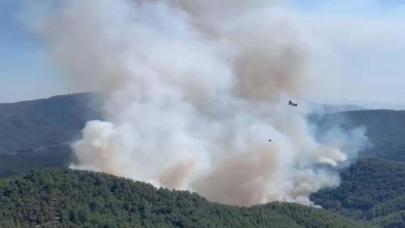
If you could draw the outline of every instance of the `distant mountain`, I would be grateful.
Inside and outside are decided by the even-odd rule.
[[[351,111],[365,110],[367,108],[360,107],[362,106],[352,105],[332,105],[322,104],[311,102],[306,102],[307,106],[314,112],[320,113],[322,114],[337,113]]]
[[[80,137],[80,133],[86,122],[93,119],[101,119],[101,115],[98,111],[100,103],[95,95],[88,93],[52,97],[48,99],[37,100],[6,104],[0,104],[0,177],[26,172],[35,168],[52,167],[66,167],[75,159],[70,147],[70,143]],[[360,126],[366,127],[371,146],[360,154],[364,157],[372,157],[405,162],[405,111],[379,110],[364,110],[335,112],[339,110],[346,110],[361,109],[361,107],[353,106],[335,106],[312,104],[318,107],[322,107],[324,114],[317,114],[310,117],[320,130],[318,134],[322,134],[322,129],[326,129],[338,123],[344,128],[350,128]]]
[[[76,94],[66,96],[58,96],[47,99],[20,102],[9,104],[0,104],[0,154],[12,154],[25,152],[26,150],[45,149],[46,146],[56,146],[71,141],[74,137],[78,137],[79,130],[83,127],[87,120],[100,117],[89,105],[92,101],[91,94]]]
[[[370,227],[372,225],[351,220],[325,210],[284,203],[275,203],[248,208],[229,206],[209,202],[198,195],[182,191],[170,191],[166,189],[157,189],[150,185],[108,175],[83,171],[61,170],[45,170],[32,172],[24,176],[0,180],[0,227],[7,227],[190,227],[239,227],[243,228],[254,227],[286,227],[290,228],[311,227],[318,228],[337,227]]]
[[[99,119],[100,115],[94,107],[97,103],[97,99],[90,94],[83,93],[65,96],[58,96],[46,99],[6,104],[0,104],[0,177],[28,171],[34,168],[51,167],[65,167],[72,161],[73,157],[69,145],[72,140],[80,136],[80,131],[88,120],[93,119]]]
[[[325,129],[338,122],[341,127],[349,129],[358,126],[363,126],[366,128],[368,137],[370,142],[370,147],[361,153],[362,156],[373,157],[397,161],[405,161],[405,111],[379,110],[363,110],[359,111],[352,111],[340,113],[334,113],[316,117],[316,123],[320,129]]]
[[[359,162],[342,172],[342,185],[338,188],[324,190],[312,196],[313,200],[323,207],[334,212],[356,219],[367,220],[386,227],[405,227],[405,213],[404,209],[405,201],[405,169],[405,111],[379,110],[365,110],[347,111],[351,107],[341,106],[337,109],[333,108],[321,115],[313,115],[308,118],[319,128],[318,134],[322,134],[323,129],[327,129],[337,124],[344,128],[363,126],[367,128],[367,134],[372,146],[361,152]],[[73,94],[75,95],[59,96],[46,99],[8,104],[0,104],[0,178],[28,172],[33,169],[49,167],[67,167],[75,158],[68,144],[80,136],[80,131],[88,120],[102,118],[97,110],[100,105],[95,97],[90,94]],[[334,112],[343,107],[345,112]]]

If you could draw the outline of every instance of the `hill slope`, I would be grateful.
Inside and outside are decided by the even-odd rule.
[[[327,128],[332,123],[340,122],[343,128],[352,128],[358,126],[364,126],[367,130],[367,135],[371,144],[371,146],[361,153],[362,156],[373,157],[397,161],[405,161],[405,111],[381,110],[363,110],[359,111],[353,111],[338,113],[333,113],[322,116],[315,121],[320,128]]]
[[[65,96],[58,96],[47,99],[29,101],[7,104],[0,104],[0,177],[26,172],[34,168],[51,167],[65,167],[72,161],[73,157],[69,145],[72,140],[80,136],[80,131],[88,120],[93,119],[97,119],[100,115],[88,104],[96,102],[90,94],[76,94]]]
[[[403,204],[405,198],[404,194],[405,178],[401,172],[401,167],[405,167],[405,141],[403,137],[405,133],[405,111],[375,110],[363,110],[338,113],[330,113],[315,119],[319,126],[324,127],[335,124],[337,119],[346,129],[355,126],[366,126],[367,134],[373,146],[362,152],[361,157],[376,158],[363,160],[343,172],[342,179],[342,186],[336,189],[323,191],[313,196],[315,201],[319,204],[330,210],[359,219],[371,220],[383,224],[387,227],[397,224],[405,225],[405,214]],[[76,95],[59,96],[46,99],[8,104],[0,104],[0,177],[4,177],[17,174],[26,173],[33,169],[48,167],[66,167],[75,159],[68,143],[80,136],[80,131],[89,119],[98,119],[101,115],[92,109],[89,103],[95,104],[91,94],[74,94]]]
[[[92,110],[88,104],[91,102],[91,95],[86,93],[63,96],[58,96],[45,99],[6,104],[0,104],[0,154],[20,153],[46,146],[61,144],[72,140],[73,138],[89,119],[97,118],[97,113]]]
[[[0,180],[0,225],[7,227],[20,226],[30,226],[53,227],[58,226],[81,227],[189,227],[370,227],[324,210],[306,207],[293,204],[281,204],[277,203],[247,208],[227,206],[209,202],[196,194],[185,192],[154,188],[150,185],[102,174],[83,171],[61,170],[45,170],[32,172],[25,176]]]
[[[387,227],[405,227],[405,167],[404,163],[378,159],[361,159],[357,164],[342,172],[342,182],[339,188],[322,190],[311,197],[314,202],[326,209],[355,219],[360,219],[374,222]],[[400,226],[391,226],[395,224]]]
[[[29,171],[36,168],[51,167],[66,167],[73,161],[74,157],[69,145],[74,139],[80,137],[80,133],[86,122],[93,119],[100,119],[101,115],[96,109],[100,104],[93,94],[85,93],[53,97],[45,99],[6,104],[0,104],[0,178]],[[363,110],[338,113],[329,113],[316,119],[316,124],[325,127],[332,123],[336,123],[336,119],[341,120],[343,127],[363,126],[367,127],[367,134],[373,146],[362,153],[363,156],[405,161],[405,140],[401,140],[405,132],[405,111],[371,110]],[[333,109],[339,109],[339,105]],[[348,108],[343,106],[340,108]]]

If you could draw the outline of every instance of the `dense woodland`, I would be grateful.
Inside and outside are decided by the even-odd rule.
[[[80,132],[87,120],[100,118],[100,114],[91,108],[98,101],[88,94],[76,94],[78,95],[60,96],[48,99],[7,104],[0,104],[0,177],[9,177],[15,175],[27,175],[0,181],[1,208],[0,227],[27,226],[38,224],[52,227],[56,224],[69,224],[69,227],[80,227],[84,224],[96,227],[115,227],[117,220],[122,227],[155,226],[199,227],[220,226],[246,227],[247,223],[254,227],[267,227],[267,223],[279,228],[282,223],[286,227],[321,227],[326,224],[353,224],[348,220],[322,210],[316,210],[290,204],[273,204],[251,208],[238,208],[209,203],[197,195],[183,192],[170,192],[166,190],[157,190],[148,185],[91,173],[63,170],[29,171],[34,169],[51,168],[66,168],[75,159],[68,143],[80,136]],[[405,139],[405,111],[373,110],[333,112],[320,116],[310,116],[311,119],[321,130],[339,122],[343,128],[350,128],[354,126],[366,126],[371,145],[361,152],[358,162],[342,172],[342,185],[334,189],[325,189],[311,196],[313,201],[327,210],[358,221],[365,221],[385,227],[405,227]],[[114,183],[120,183],[118,187],[112,187]],[[341,110],[338,106],[332,109]]]
[[[277,203],[247,208],[227,206],[209,202],[198,195],[182,191],[170,191],[166,189],[157,189],[150,185],[108,175],[89,172],[68,170],[50,170],[34,171],[22,177],[9,178],[0,180],[0,224],[4,227],[38,226],[45,227],[166,227],[323,227],[370,227],[370,225],[356,222],[325,210],[312,208],[293,204]]]
[[[378,159],[373,159],[360,159],[357,164],[342,172],[342,183],[338,188],[332,189],[324,189],[317,193],[312,195],[312,200],[319,205],[328,210],[333,211],[348,217],[361,220],[365,220],[383,224],[388,227],[405,227],[405,167],[404,163]]]

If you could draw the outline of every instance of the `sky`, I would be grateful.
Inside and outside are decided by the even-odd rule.
[[[46,55],[45,45],[40,42],[35,35],[27,31],[20,19],[19,15],[21,11],[23,0],[0,0],[0,102],[12,102],[47,97],[57,94],[63,94],[67,92],[62,77],[58,76],[57,72],[47,60]]]
[[[279,2],[284,2],[300,24],[316,42],[317,46],[313,55],[315,59],[314,64],[310,69],[311,73],[320,75],[333,74],[337,81],[331,81],[329,86],[324,87],[325,102],[329,103],[352,104],[374,107],[380,107],[401,108],[405,106],[405,73],[405,1],[397,0],[292,0]],[[46,59],[46,45],[39,40],[35,35],[27,31],[20,19],[22,4],[31,0],[0,0],[0,102],[12,102],[46,97],[73,92],[55,67]]]

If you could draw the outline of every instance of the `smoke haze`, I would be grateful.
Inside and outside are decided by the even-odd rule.
[[[104,120],[89,121],[83,131],[83,136],[73,146],[79,162],[71,167],[100,171],[151,183],[157,186],[195,191],[214,201],[230,204],[251,205],[273,201],[288,201],[311,205],[308,195],[326,187],[336,187],[339,183],[338,169],[349,164],[366,141],[363,130],[358,128],[348,133],[338,128],[325,133],[323,140],[315,139],[313,127],[305,120],[309,111],[303,104],[296,108],[287,105],[289,99],[301,101],[317,96],[323,96],[316,91],[332,79],[325,77],[315,77],[307,72],[306,67],[311,60],[312,50],[316,45],[291,12],[275,1],[239,1],[221,0],[213,2],[200,0],[98,0],[60,0],[55,9],[33,23],[33,28],[49,44],[49,56],[69,80],[82,89],[102,91],[107,94],[103,108]],[[44,5],[56,3],[51,1],[43,1]]]

